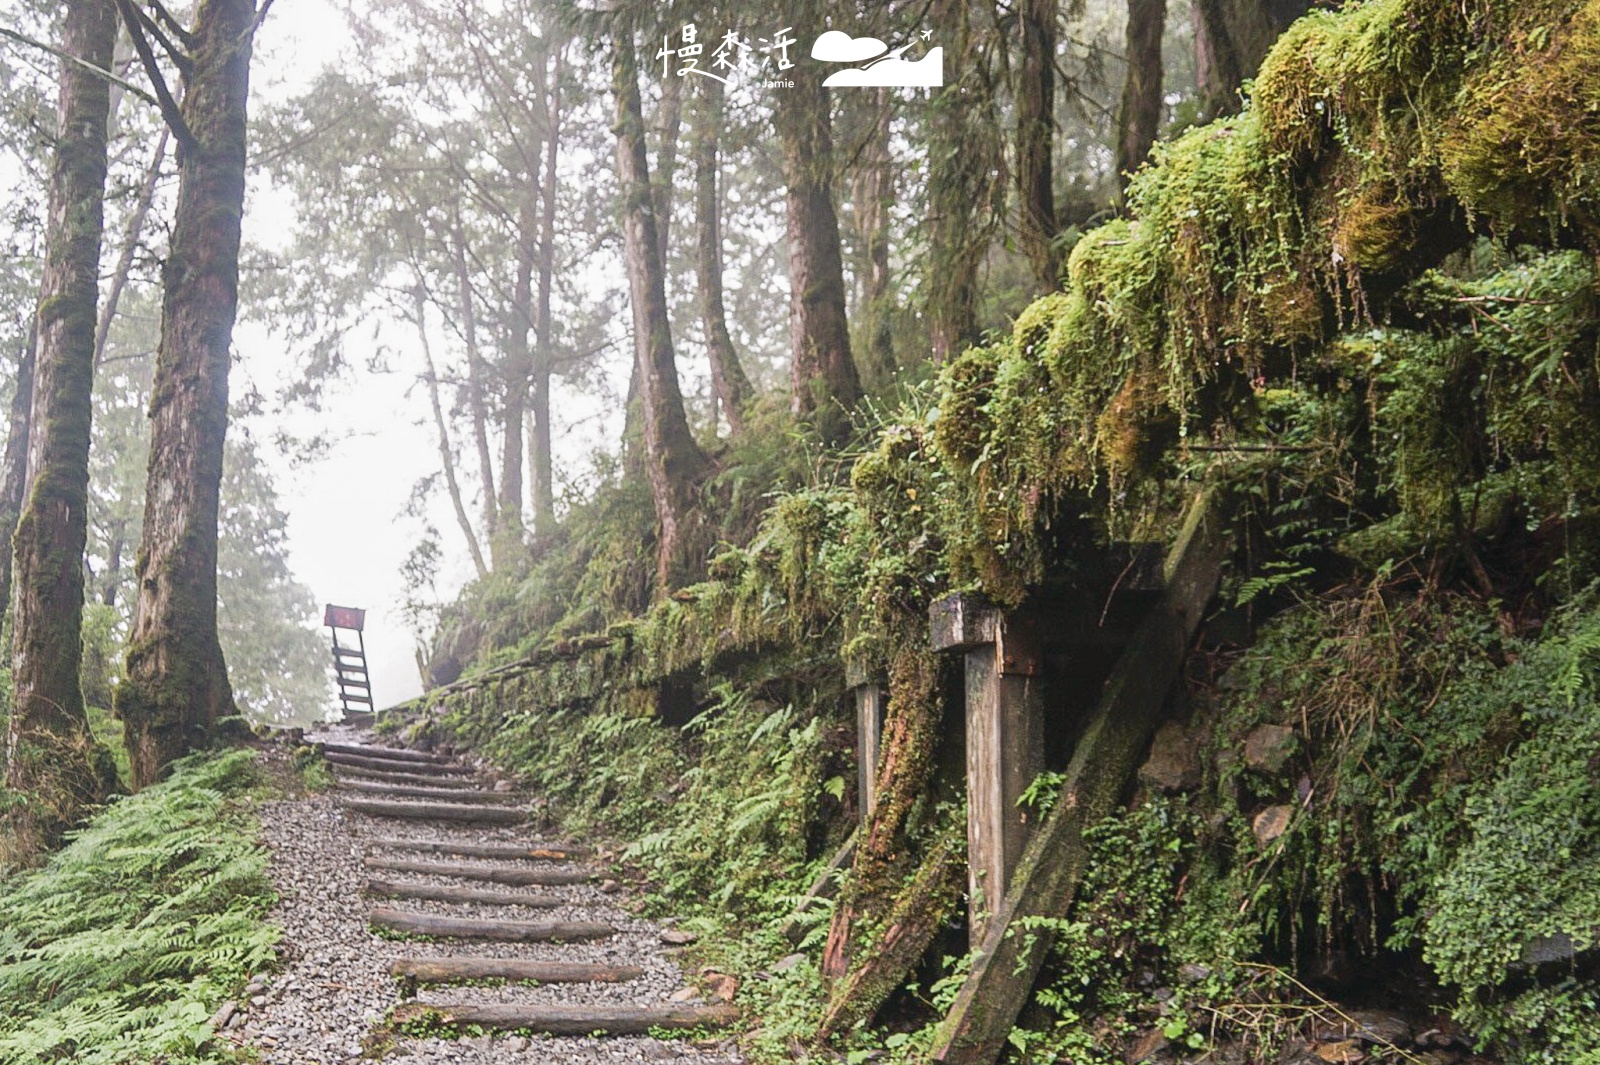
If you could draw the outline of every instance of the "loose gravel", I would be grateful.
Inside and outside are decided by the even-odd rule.
[[[446,822],[428,823],[375,818],[340,810],[329,795],[263,803],[259,812],[271,857],[270,872],[282,899],[269,918],[284,928],[282,971],[254,979],[223,1029],[223,1037],[257,1050],[263,1065],[333,1065],[362,1059],[367,1036],[402,995],[388,968],[397,957],[479,956],[639,966],[645,975],[624,983],[419,987],[417,1001],[579,1005],[662,1004],[686,985],[671,948],[659,942],[663,927],[618,909],[616,896],[589,885],[506,888],[559,898],[560,907],[539,908],[452,904],[420,900],[369,900],[360,893],[368,876],[361,859],[378,855],[456,863],[453,857],[373,847],[372,839],[451,839],[476,842],[530,842],[536,839],[525,826],[493,827]],[[641,1062],[736,1065],[741,1061],[732,1043],[628,1037],[528,1037],[501,1033],[456,1040],[402,1037],[383,1059],[417,1065],[428,1063],[617,1065]],[[616,928],[615,936],[598,942],[513,944],[463,940],[390,941],[370,932],[365,917],[374,904],[451,916],[491,916],[530,921],[602,921]],[[373,871],[372,876],[486,887],[484,882]],[[316,738],[337,742],[373,742],[370,734],[340,727]],[[461,859],[461,865],[510,864]]]

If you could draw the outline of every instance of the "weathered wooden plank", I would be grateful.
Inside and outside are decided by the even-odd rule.
[[[504,793],[481,790],[454,788],[442,788],[372,781],[347,780],[339,782],[339,787],[346,791],[370,795],[422,799],[437,799],[455,803],[486,804],[515,804],[525,801],[526,796],[508,792]]]
[[[315,745],[326,753],[336,753],[360,757],[375,758],[413,763],[443,764],[449,762],[448,758],[436,754],[408,749],[365,745],[356,745],[333,742],[325,742]]]
[[[862,823],[870,819],[876,807],[877,794],[876,775],[881,746],[882,723],[885,698],[884,685],[875,681],[869,681],[853,687],[857,716],[858,799]]]
[[[401,819],[458,821],[491,824],[516,824],[527,820],[526,811],[509,807],[431,802],[395,802],[372,799],[344,798],[339,800],[341,808],[373,816]]]
[[[485,979],[525,980],[543,983],[613,983],[630,981],[644,975],[639,967],[475,957],[446,957],[442,958],[400,958],[392,963],[390,971],[393,976],[421,983],[433,983]]]
[[[335,763],[333,767],[335,778],[340,780],[357,779],[375,782],[418,785],[443,789],[472,790],[481,787],[480,783],[472,778],[466,777],[360,768]]]
[[[433,840],[421,839],[377,838],[369,841],[370,846],[399,850],[406,850],[437,854],[448,854],[476,858],[549,861],[566,861],[591,857],[595,851],[591,847],[571,844],[538,842],[518,843],[479,843],[441,839]]]
[[[449,1022],[462,1026],[473,1025],[490,1029],[521,1029],[555,1035],[589,1035],[595,1033],[618,1035],[646,1035],[652,1029],[684,1029],[727,1026],[738,1020],[738,1010],[730,1005],[591,1006],[480,1005],[463,1003],[411,1007],[420,1011],[436,1011]]]
[[[1053,937],[1043,927],[1023,934],[1019,922],[1033,917],[1058,917],[1069,912],[1088,855],[1082,832],[1115,809],[1146,751],[1170,689],[1177,676],[1220,577],[1230,547],[1220,516],[1206,493],[1194,502],[1167,565],[1168,587],[1117,662],[1083,736],[1075,748],[1057,804],[1028,845],[1003,902],[994,915],[972,969],[935,1038],[931,1058],[954,1065],[989,1065],[996,1060],[1028,996]]]
[[[552,896],[424,883],[375,879],[368,879],[364,888],[367,894],[381,897],[489,905],[515,905],[533,908],[552,908],[563,904],[564,900]]]
[[[587,868],[556,869],[542,868],[473,867],[446,863],[424,862],[378,857],[364,859],[364,867],[370,870],[444,876],[517,886],[583,884],[595,879],[597,873]]]
[[[380,906],[370,911],[368,917],[369,925],[410,934],[452,938],[467,938],[511,942],[566,942],[606,938],[614,934],[613,926],[597,922],[534,922],[477,918],[460,918],[402,911]]]
[[[324,755],[325,760],[331,765],[383,771],[403,771],[434,776],[472,776],[473,770],[463,766],[438,763],[406,762],[331,752]]]

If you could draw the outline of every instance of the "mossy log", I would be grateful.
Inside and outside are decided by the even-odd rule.
[[[383,897],[488,905],[515,905],[533,908],[554,908],[565,901],[552,896],[424,883],[369,879],[365,886],[365,894]]]
[[[1021,923],[1030,918],[1059,918],[1069,912],[1089,854],[1083,831],[1113,812],[1146,752],[1166,701],[1218,582],[1231,545],[1208,493],[1194,502],[1168,564],[1168,590],[1139,628],[1108,679],[1098,705],[1074,751],[1058,801],[1025,850],[1008,892],[990,924],[970,973],[935,1038],[931,1059],[956,1065],[989,1065],[997,1059],[1028,996],[1054,936],[1045,927],[1023,932]]]
[[[643,975],[643,969],[637,967],[473,957],[448,957],[444,958],[401,958],[393,962],[390,968],[391,975],[420,983],[444,983],[470,980],[499,979],[545,983],[613,983],[631,981]]]
[[[453,803],[389,801],[370,799],[349,798],[340,800],[340,808],[373,816],[401,819],[455,821],[494,824],[516,824],[527,820],[526,812],[517,808]]]
[[[421,862],[384,858],[366,858],[363,864],[369,870],[408,873],[418,875],[437,875],[517,886],[584,884],[596,879],[594,871],[586,868],[555,869],[541,868],[470,867],[443,863]]]
[[[369,758],[390,760],[406,763],[447,764],[449,759],[440,755],[407,749],[336,743],[319,743],[314,745],[325,753],[334,753]]]
[[[417,785],[445,789],[471,790],[480,787],[479,781],[467,777],[358,768],[340,764],[334,766],[336,780],[364,780],[370,782]]]
[[[655,1029],[685,1029],[728,1026],[740,1016],[736,1008],[726,1005],[599,1006],[591,1007],[518,1005],[432,1004],[419,1005],[410,1008],[419,1016],[436,1016],[451,1024],[503,1030],[525,1030],[555,1035],[587,1036],[597,1032],[613,1035],[644,1035]],[[409,1011],[397,1011],[397,1018],[402,1020]]]
[[[506,942],[567,942],[608,938],[614,934],[615,929],[607,924],[596,922],[533,922],[476,918],[460,918],[402,911],[379,906],[369,912],[368,921],[373,926],[409,934],[449,938],[481,939]]]
[[[371,781],[339,781],[338,786],[344,790],[357,793],[401,798],[438,799],[454,803],[485,804],[516,804],[525,800],[525,795],[459,788],[439,788]]]
[[[566,844],[537,842],[521,843],[475,843],[451,840],[438,840],[379,838],[368,841],[372,847],[492,859],[517,859],[543,861],[565,861],[590,857],[594,852],[592,847]]]
[[[903,986],[923,957],[959,900],[965,872],[962,851],[965,833],[956,833],[943,840],[922,862],[914,877],[899,896],[883,925],[884,931],[871,943],[871,951],[836,986],[818,1033],[824,1036],[847,1029],[873,1017],[894,990]]]
[[[468,767],[435,763],[398,763],[391,760],[355,755],[335,753],[328,753],[323,757],[332,766],[338,766],[390,772],[401,771],[402,767],[405,772],[430,776],[470,776],[474,773]]]

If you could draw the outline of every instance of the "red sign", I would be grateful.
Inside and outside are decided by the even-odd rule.
[[[329,627],[346,629],[363,632],[365,609],[344,607],[327,604],[325,608],[324,625]]]

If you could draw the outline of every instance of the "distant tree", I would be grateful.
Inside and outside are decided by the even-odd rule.
[[[1116,168],[1119,190],[1125,188],[1128,176],[1144,162],[1156,140],[1163,111],[1162,41],[1166,15],[1166,0],[1128,0],[1126,32],[1126,76],[1117,120]]]
[[[66,11],[54,159],[51,176],[45,265],[39,307],[23,507],[14,538],[12,678],[13,698],[7,733],[6,786],[26,798],[4,813],[7,858],[27,862],[60,836],[87,805],[100,801],[115,782],[107,752],[97,751],[87,720],[78,673],[82,656],[83,551],[87,533],[87,491],[100,250],[102,235],[109,94],[103,72],[111,66],[117,20],[110,0],[71,0]]]
[[[622,196],[622,216],[627,269],[630,285],[635,354],[635,373],[641,417],[645,469],[651,488],[657,522],[657,589],[661,593],[700,572],[700,561],[694,557],[697,488],[710,463],[690,433],[679,383],[669,321],[655,201],[649,173],[632,22],[625,13],[615,18],[612,34],[617,174]]]
[[[163,282],[162,326],[150,410],[152,432],[143,527],[137,559],[138,592],[124,678],[113,697],[116,711],[123,720],[134,785],[139,788],[158,780],[170,763],[202,741],[218,718],[232,713],[235,705],[217,632],[217,524],[228,407],[228,377],[232,331],[236,313],[240,227],[245,182],[246,114],[253,35],[259,22],[254,0],[201,0],[193,27],[181,35],[184,98],[178,105],[156,61],[152,41],[171,45],[165,32],[130,0],[118,0],[119,9],[152,81],[178,146],[179,190]]]
[[[1240,89],[1244,81],[1254,76],[1267,52],[1284,30],[1310,8],[1308,0],[1193,0],[1194,43],[1202,119],[1207,119],[1237,111],[1242,104]]]
[[[789,261],[791,345],[791,411],[815,422],[824,439],[839,443],[848,427],[847,414],[860,398],[860,378],[850,347],[840,233],[832,192],[836,163],[832,144],[830,100],[816,64],[793,71],[795,87],[775,95],[775,123],[782,150]],[[791,11],[796,37],[803,42],[814,40],[824,28],[819,0],[801,0]]]
[[[1059,266],[1053,243],[1056,232],[1054,181],[1055,85],[1058,0],[1023,0],[1017,12],[1020,24],[1021,52],[1015,83],[1017,121],[1016,146],[1020,241],[1042,291],[1053,291],[1059,284]]]
[[[745,408],[754,391],[741,363],[729,331],[724,301],[723,260],[718,148],[723,116],[723,87],[720,82],[708,79],[699,94],[700,105],[694,137],[696,246],[696,262],[701,324],[704,331],[714,393],[734,437],[743,435],[745,428]]]

